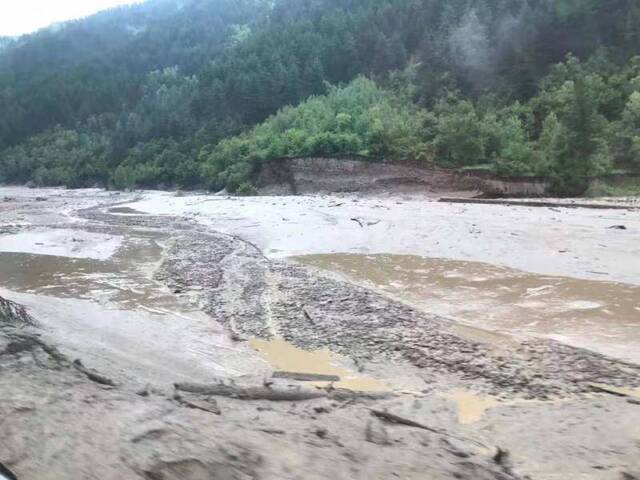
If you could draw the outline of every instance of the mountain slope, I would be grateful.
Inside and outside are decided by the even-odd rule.
[[[219,141],[250,128],[284,107],[327,92],[327,84],[343,84],[363,74],[396,93],[401,100],[429,109],[423,129],[421,158],[435,158],[449,164],[464,165],[490,162],[495,171],[541,172],[555,170],[543,164],[562,161],[582,176],[600,171],[568,160],[580,152],[556,145],[554,161],[538,156],[544,121],[552,112],[563,129],[572,121],[569,112],[582,94],[592,105],[575,111],[593,120],[575,121],[586,130],[598,131],[597,142],[579,155],[598,155],[635,163],[633,105],[627,108],[634,90],[631,57],[640,52],[640,8],[635,0],[301,0],[151,0],[141,5],[116,9],[19,39],[0,51],[0,147],[13,147],[0,154],[0,180],[79,185],[113,182],[117,167],[128,167],[127,182],[136,185],[220,185],[206,176],[213,171],[206,164]],[[604,130],[622,119],[625,110],[627,138],[605,138]],[[613,101],[592,95],[615,95],[598,83],[614,85],[618,81],[626,82]],[[505,136],[480,131],[472,125],[486,120]],[[63,152],[84,150],[81,170]],[[564,77],[553,65],[565,61],[567,53],[575,56],[567,61]],[[171,168],[156,168],[158,162]]]

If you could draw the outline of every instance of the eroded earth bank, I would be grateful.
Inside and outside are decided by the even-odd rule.
[[[640,276],[637,210],[601,210],[444,204],[422,198],[335,196],[232,198],[147,192],[131,193],[0,188],[0,462],[22,479],[97,478],[197,479],[302,478],[632,479],[640,476]]]

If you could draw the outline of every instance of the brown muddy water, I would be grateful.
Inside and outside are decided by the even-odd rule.
[[[640,363],[640,287],[628,284],[532,274],[500,266],[476,262],[457,261],[406,255],[322,254],[292,257],[297,262],[339,274],[343,278],[373,288],[425,311],[454,319],[466,325],[521,338],[546,337],[579,347],[586,348],[625,360]]]
[[[177,303],[174,295],[151,278],[151,273],[161,260],[162,249],[158,242],[162,241],[162,236],[157,233],[139,231],[134,234],[128,233],[122,247],[108,260],[100,260],[28,253],[18,253],[0,252],[0,283],[2,287],[19,292],[64,298],[93,300],[101,303],[110,302],[124,309],[134,309],[141,308],[152,313],[163,313],[167,310],[184,309],[184,305]]]
[[[253,338],[250,342],[252,347],[262,355],[276,370],[306,374],[326,375],[338,377],[338,381],[332,383],[335,388],[342,388],[355,391],[384,391],[390,388],[373,378],[359,374],[342,366],[347,361],[327,349],[312,351],[303,350],[281,339],[266,341]],[[317,382],[311,382],[319,387],[327,386],[329,382]]]
[[[211,381],[216,378],[264,371],[267,363],[253,354],[249,348],[234,344],[221,326],[201,311],[198,304],[198,290],[174,293],[161,282],[153,279],[153,273],[163,260],[163,244],[168,241],[167,236],[156,231],[115,228],[107,233],[122,237],[122,243],[115,253],[105,260],[27,253],[0,252],[0,293],[27,307],[49,339],[61,347],[64,353],[82,358],[93,368],[113,374],[116,379],[138,382],[195,381]]]

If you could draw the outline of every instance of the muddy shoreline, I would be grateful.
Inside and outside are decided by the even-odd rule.
[[[188,217],[144,215],[134,206],[120,206],[136,198],[95,198],[86,205],[69,209],[65,221],[51,225],[44,207],[26,199],[17,208],[32,225],[20,225],[14,211],[0,211],[4,225],[13,224],[12,234],[39,227],[72,228],[96,232],[143,229],[163,233],[162,254],[148,274],[169,295],[207,315],[202,326],[219,325],[227,343],[216,345],[241,351],[241,357],[220,356],[240,374],[206,372],[206,349],[216,349],[196,317],[173,318],[164,328],[177,323],[181,327],[148,343],[150,349],[176,342],[179,330],[187,343],[203,337],[205,341],[192,358],[193,379],[184,379],[168,368],[145,378],[143,358],[109,356],[109,339],[99,356],[93,345],[69,345],[53,331],[63,326],[43,317],[44,326],[30,326],[6,316],[0,324],[0,385],[4,434],[0,444],[0,460],[23,478],[193,478],[421,478],[553,478],[558,471],[566,477],[617,479],[640,472],[640,409],[636,400],[640,386],[640,366],[547,340],[494,342],[464,331],[448,319],[428,314],[372,290],[325,275],[315,269],[266,256],[258,246],[232,234],[221,233]],[[303,350],[329,350],[344,371],[373,378],[385,387],[378,395],[270,377],[276,370],[248,341],[253,338],[268,342],[277,338]],[[36,302],[31,293],[3,289],[2,296]],[[40,309],[40,317],[55,316],[59,311]],[[121,328],[114,319],[102,331]],[[611,394],[617,386],[624,395]]]

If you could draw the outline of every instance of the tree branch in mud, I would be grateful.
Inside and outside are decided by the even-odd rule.
[[[600,393],[604,393],[609,394],[614,396],[625,397],[631,397],[631,395],[622,389],[612,386],[594,383],[587,383],[588,387],[592,390]]]
[[[308,312],[306,308],[303,308],[302,310],[305,317],[311,324],[315,326],[316,324],[315,320],[313,318]]]
[[[84,366],[80,360],[76,358],[73,363],[74,368],[87,376],[88,379],[99,384],[109,386],[116,386],[116,383],[111,379],[95,371]]]
[[[484,448],[489,448],[487,445],[479,441],[468,438],[461,438],[444,430],[431,427],[410,419],[391,413],[385,410],[370,409],[370,412],[375,416],[389,423],[408,426],[425,430],[436,434],[463,441],[470,441]]]
[[[273,373],[273,378],[278,378],[285,379],[308,382],[313,382],[317,381],[322,382],[336,382],[340,381],[340,377],[335,375],[318,374],[310,373],[299,372],[281,371],[277,371]]]
[[[178,403],[186,407],[200,410],[218,415],[222,414],[215,399],[204,396],[204,398],[200,398],[197,394],[182,393],[176,392],[174,398]]]
[[[232,383],[225,383],[221,382],[212,384],[180,383],[174,384],[175,389],[179,391],[205,395],[219,396],[247,400],[290,401],[302,401],[323,398],[329,398],[339,400],[380,400],[394,395],[390,392],[362,392],[339,388],[308,388],[293,384],[278,384],[270,382],[257,386],[252,385],[242,386]]]
[[[185,392],[218,396],[248,400],[290,401],[300,401],[321,398],[327,396],[327,392],[319,389],[308,389],[297,386],[290,385],[282,386],[240,386],[233,384],[220,383],[214,384],[176,383],[174,386],[177,390]]]
[[[447,433],[441,430],[436,429],[407,418],[399,416],[383,410],[370,409],[371,413],[375,416],[381,419],[390,423],[398,424],[422,429],[435,433],[442,434]]]

